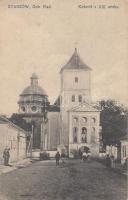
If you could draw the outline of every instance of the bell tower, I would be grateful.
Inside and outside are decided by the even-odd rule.
[[[78,106],[84,102],[89,103],[91,102],[91,68],[89,67],[83,62],[78,53],[78,52],[76,47],[75,50],[72,56],[69,60],[66,65],[63,66],[60,72],[61,80],[60,102],[61,122],[61,128],[62,126],[61,135],[61,143],[67,145],[68,143],[68,134],[69,136],[68,129],[68,111],[73,108],[77,106]]]

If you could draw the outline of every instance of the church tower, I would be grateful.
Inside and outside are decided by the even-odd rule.
[[[64,66],[62,68],[60,72],[61,79],[61,83],[60,102],[61,122],[61,128],[62,126],[61,135],[61,144],[65,144],[67,147],[69,138],[68,137],[69,133],[68,132],[68,111],[73,108],[78,106],[82,103],[85,102],[90,103],[91,101],[91,68],[86,65],[82,60],[79,55],[76,48],[72,56],[69,60],[67,64]]]

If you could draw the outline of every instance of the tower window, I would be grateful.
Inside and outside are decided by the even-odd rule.
[[[75,95],[72,95],[72,102],[75,102]]]
[[[75,77],[75,83],[78,83],[78,77]]]
[[[79,95],[78,100],[79,98],[79,102],[82,102],[82,95]]]

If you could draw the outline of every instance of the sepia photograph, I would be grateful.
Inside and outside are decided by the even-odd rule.
[[[26,0],[0,0],[0,200],[128,200],[128,93],[128,0],[104,0],[100,1],[96,0]]]

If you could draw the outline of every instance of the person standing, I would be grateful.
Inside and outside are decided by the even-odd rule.
[[[10,148],[5,148],[3,153],[4,163],[5,166],[8,166],[10,155],[9,150],[10,152]]]
[[[63,152],[61,155],[62,164],[64,164],[65,163],[64,158],[65,158],[65,154]]]
[[[85,150],[82,155],[82,159],[84,163],[85,162],[87,158],[87,154]]]
[[[59,165],[60,156],[60,152],[59,154],[58,150],[55,156],[56,162],[56,166]]]
[[[89,151],[88,149],[87,156],[87,160],[90,161],[91,155],[90,149]]]
[[[109,155],[110,154],[107,154],[106,159],[106,165],[109,169],[111,166],[111,159]]]
[[[113,154],[111,157],[111,167],[114,168],[115,168],[115,158]]]

